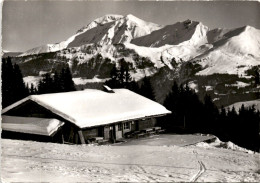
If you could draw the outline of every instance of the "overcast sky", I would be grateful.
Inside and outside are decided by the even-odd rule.
[[[2,26],[2,45],[3,49],[11,51],[25,51],[31,48],[45,44],[59,42],[65,40],[72,35],[79,29],[93,20],[106,14],[122,14],[120,15],[132,14],[141,19],[163,25],[172,24],[178,21],[182,21],[188,19],[200,21],[212,29],[217,27],[224,28],[234,28],[246,25],[250,25],[260,29],[260,6],[258,2],[253,2],[243,1],[239,2],[235,1],[219,2],[213,1],[177,2],[169,2],[157,1],[151,2],[129,1],[117,2],[119,1],[100,2],[80,1],[76,2],[68,1],[41,1],[6,1],[3,3]]]

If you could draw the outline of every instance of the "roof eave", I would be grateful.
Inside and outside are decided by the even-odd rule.
[[[79,128],[84,130],[85,129],[89,128],[93,128],[102,126],[114,124],[122,122],[132,121],[139,120],[145,118],[160,117],[164,116],[168,114],[169,114],[173,113],[171,111],[167,111],[167,113],[158,114],[154,115],[144,116],[138,118],[134,118],[130,119],[122,120],[111,122],[104,124],[97,125],[87,126],[79,126],[77,125]]]
[[[26,101],[31,99],[31,96],[29,96],[16,102],[8,106],[3,109],[2,108],[1,114],[3,114],[7,112],[15,107],[16,107],[25,102],[26,102]]]

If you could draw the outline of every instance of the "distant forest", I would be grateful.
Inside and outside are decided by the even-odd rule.
[[[254,106],[247,108],[245,108],[243,104],[237,113],[234,107],[226,110],[222,105],[220,111],[213,102],[210,95],[205,95],[203,102],[199,99],[198,95],[186,85],[185,86],[181,85],[179,86],[175,81],[170,94],[166,98],[164,105],[168,110],[172,111],[172,114],[162,118],[159,124],[170,132],[181,133],[198,133],[211,134],[215,135],[223,141],[231,141],[238,145],[258,152],[260,147],[259,131],[260,113]]]
[[[30,95],[39,94],[52,93],[65,92],[74,91],[76,90],[69,67],[66,65],[59,70],[61,71],[55,71],[52,75],[48,73],[44,74],[42,79],[39,82],[38,86],[31,85],[31,86],[26,85],[23,80],[23,76],[19,67],[16,63],[12,64],[10,56],[2,59],[2,106],[3,108],[8,106],[19,100],[20,100]]]
[[[192,90],[188,86],[188,84],[183,85],[179,85],[173,80],[174,84],[165,100],[163,105],[173,113],[162,118],[157,122],[170,133],[195,133],[214,134],[223,141],[231,141],[238,145],[255,151],[259,151],[260,145],[259,132],[260,112],[256,110],[254,106],[246,108],[242,105],[238,112],[234,108],[226,110],[223,106],[219,110],[213,102],[210,95],[205,95],[203,100],[201,101],[199,96]],[[12,64],[10,56],[7,58],[2,60],[2,104],[3,108],[29,95],[38,94],[64,92],[74,91],[76,90],[69,67],[66,65],[52,74],[47,73],[39,83],[37,87],[32,85],[30,86],[25,85],[21,71],[17,64]],[[133,80],[129,72],[129,64],[123,59],[121,59],[119,69],[114,66],[111,71],[110,76],[111,79],[104,83],[112,88],[126,88],[155,101],[155,94],[149,77],[144,77],[141,82],[138,83]]]

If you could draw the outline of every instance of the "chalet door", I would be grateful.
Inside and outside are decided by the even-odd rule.
[[[135,121],[135,130],[138,131],[139,129],[139,121]]]
[[[109,126],[109,141],[110,139],[113,143],[114,141],[116,136],[115,131],[115,125],[111,125],[113,126]]]
[[[116,140],[116,127],[117,126],[113,125],[113,140]]]
[[[110,127],[109,126],[105,126],[104,129],[104,139],[105,139],[109,140],[111,135],[110,134]]]
[[[100,137],[104,137],[104,127],[102,126],[98,128],[98,136]]]

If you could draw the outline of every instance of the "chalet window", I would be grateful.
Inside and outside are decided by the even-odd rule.
[[[125,122],[127,123],[123,123],[123,128],[125,129],[129,129],[129,122]]]
[[[118,131],[122,131],[122,124],[120,122],[118,125]]]

